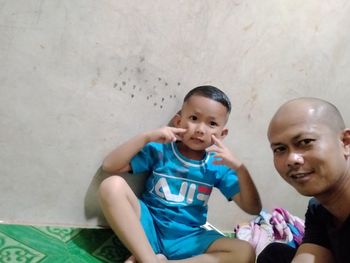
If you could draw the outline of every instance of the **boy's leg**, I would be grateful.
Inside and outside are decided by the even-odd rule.
[[[250,243],[242,240],[231,238],[220,238],[213,242],[206,252],[208,255],[217,256],[217,258],[221,259],[220,262],[243,262],[247,263],[250,262],[255,262],[255,253],[254,249]]]
[[[178,260],[171,260],[168,262],[181,263],[179,262],[198,263],[227,263],[239,262],[246,263],[255,262],[255,252],[252,246],[247,242],[242,240],[223,237],[221,237],[212,242],[212,243],[205,252],[196,256],[184,259]],[[206,241],[201,239],[197,239],[197,242]],[[186,247],[192,247],[188,243]],[[203,235],[203,239],[205,239],[205,235]]]
[[[138,198],[136,196],[125,180],[121,177],[117,176],[110,176],[101,183],[99,190],[99,197],[102,210],[110,226],[118,237],[139,262],[151,262],[149,263],[159,262],[145,234],[140,222],[140,206]]]
[[[197,256],[200,261],[192,261],[195,262],[218,262],[222,263],[227,262],[227,263],[231,262],[240,263],[240,262],[244,263],[255,262],[255,252],[252,246],[247,242],[242,240],[224,237],[216,240],[209,247],[205,254]]]

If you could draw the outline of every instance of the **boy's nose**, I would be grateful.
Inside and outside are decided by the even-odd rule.
[[[205,130],[205,128],[203,124],[198,124],[196,127],[196,128],[195,132],[199,134],[204,134]]]

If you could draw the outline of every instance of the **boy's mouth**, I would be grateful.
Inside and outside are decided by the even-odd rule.
[[[192,141],[196,143],[202,143],[205,141],[203,139],[192,137],[191,140]]]

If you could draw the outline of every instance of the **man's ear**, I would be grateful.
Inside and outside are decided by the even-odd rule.
[[[178,127],[180,126],[181,118],[180,111],[176,113],[173,118],[169,121],[168,126],[174,127]]]
[[[223,139],[227,136],[228,132],[228,128],[224,128],[221,133],[221,137],[220,135],[221,139]]]
[[[344,153],[346,156],[350,156],[350,128],[347,128],[343,130],[342,135],[342,141],[344,145]]]

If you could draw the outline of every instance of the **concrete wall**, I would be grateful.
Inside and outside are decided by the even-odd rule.
[[[190,89],[201,84],[212,84],[224,90],[232,98],[233,110],[229,124],[230,134],[225,141],[249,168],[261,194],[264,206],[267,210],[280,205],[302,218],[308,198],[301,197],[278,176],[273,167],[272,156],[266,137],[268,121],[278,106],[287,99],[302,96],[314,96],[327,99],[339,106],[349,124],[350,64],[350,4],[345,0],[323,1],[316,0],[208,1],[74,0],[47,1],[43,0],[0,0],[0,218],[3,222],[92,226],[103,223],[95,197],[96,187],[104,176],[99,170],[103,157],[120,142],[141,131],[164,125],[178,109],[184,95]],[[233,225],[252,218],[242,212],[233,204],[227,202],[215,191],[210,204],[209,221],[224,230],[232,230]]]

